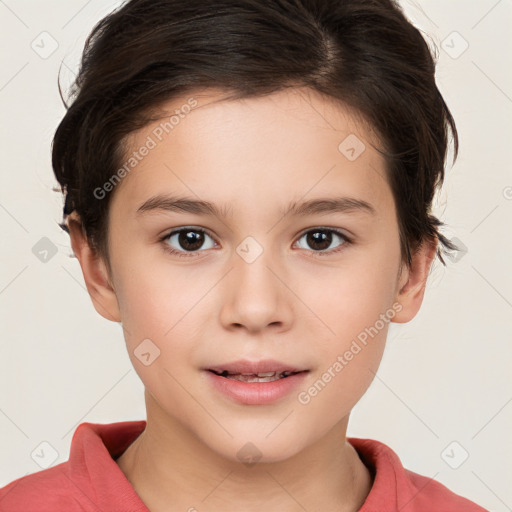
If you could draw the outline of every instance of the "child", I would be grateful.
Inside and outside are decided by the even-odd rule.
[[[0,509],[7,512],[150,511],[248,511],[475,512],[485,510],[435,481],[405,469],[391,448],[377,440],[346,437],[349,414],[371,383],[383,355],[389,322],[408,323],[420,308],[431,263],[443,250],[457,248],[438,231],[441,222],[430,213],[434,193],[443,181],[449,129],[458,148],[456,125],[434,81],[434,60],[423,38],[392,0],[130,0],[97,24],[87,42],[71,105],[54,135],[52,167],[65,195],[64,222],[95,308],[104,318],[122,323],[129,356],[144,385],[148,420],[103,424],[83,423],[75,429],[69,461],[16,480],[0,490]]]

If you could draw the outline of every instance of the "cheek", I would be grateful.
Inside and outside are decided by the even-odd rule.
[[[188,268],[166,264],[164,259],[160,258],[165,264],[161,264],[155,259],[149,265],[147,255],[144,261],[137,263],[136,257],[126,267],[121,278],[121,285],[118,292],[118,296],[123,322],[132,337],[152,337],[164,341],[188,332],[189,338],[195,324],[193,319],[196,308],[201,308],[201,302],[214,282],[210,283],[206,277],[201,279]]]
[[[374,378],[382,359],[390,318],[382,321],[381,312],[386,319],[386,308],[380,308],[382,300],[371,299],[362,301],[356,300],[347,300],[340,294],[337,308],[331,302],[325,305],[330,309],[325,317],[336,335],[329,334],[316,338],[315,350],[316,370],[297,397],[299,407],[303,408],[309,418],[322,417],[325,425],[331,425],[348,415],[369,387]]]
[[[340,351],[347,342],[366,328],[372,326],[392,306],[398,269],[398,255],[389,255],[375,251],[366,255],[362,251],[354,254],[353,259],[337,268],[332,267],[320,269],[314,273],[310,272],[307,278],[301,280],[302,284],[297,294],[306,298],[306,302],[317,318],[317,331],[326,342],[326,350],[334,346]]]
[[[197,367],[198,342],[208,340],[202,332],[208,319],[212,304],[214,287],[218,280],[216,275],[202,274],[201,278],[189,268],[166,265],[160,265],[155,262],[151,265],[143,264],[136,265],[132,263],[126,267],[118,293],[126,344],[132,364],[144,385],[152,392],[158,394],[158,389],[164,389],[178,400],[183,390],[178,383],[185,383],[190,376],[190,369]],[[151,355],[140,358],[139,355],[148,353]],[[147,359],[154,362],[146,365]]]
[[[313,383],[309,382],[309,389],[302,389],[305,393],[299,403],[330,417],[334,420],[348,413],[364,393],[372,381],[382,358],[390,322],[396,313],[393,307],[393,288],[398,268],[398,253],[393,255],[375,252],[370,259],[359,258],[358,264],[332,274],[331,278],[322,280],[323,285],[311,295],[312,283],[308,281],[302,293],[307,295],[316,314],[323,322],[315,321],[316,329],[310,329],[314,332],[315,354],[318,366]]]
[[[193,363],[192,359],[196,349],[194,345],[198,323],[196,314],[201,308],[200,298],[204,296],[211,285],[202,284],[196,279],[190,279],[190,273],[174,270],[171,275],[168,269],[159,269],[154,266],[140,268],[126,274],[121,293],[120,303],[126,344],[130,359],[134,368],[145,387],[168,411],[181,405],[191,399],[184,390]]]

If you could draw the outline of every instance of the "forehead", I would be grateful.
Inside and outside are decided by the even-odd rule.
[[[135,165],[123,165],[127,171],[115,191],[113,201],[133,212],[143,200],[162,192],[179,193],[214,202],[225,208],[228,204],[231,211],[244,204],[244,197],[265,198],[266,206],[272,197],[280,198],[287,204],[304,196],[323,195],[333,191],[333,187],[380,201],[390,193],[385,176],[385,162],[372,145],[379,147],[380,143],[371,128],[352,110],[309,89],[290,89],[264,96],[225,101],[226,92],[208,90],[175,98],[161,106],[158,119],[128,136],[125,164],[130,161]],[[276,202],[276,212],[283,209],[283,204]]]

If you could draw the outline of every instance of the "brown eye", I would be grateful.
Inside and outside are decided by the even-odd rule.
[[[200,248],[204,242],[204,233],[200,233],[196,231],[183,230],[178,233],[177,241],[180,246],[185,249],[194,251]]]
[[[166,249],[173,254],[188,256],[187,252],[193,253],[199,251],[202,247],[204,250],[205,240],[212,238],[203,230],[195,228],[183,228],[173,231],[161,239],[166,246]],[[208,247],[207,245],[206,249],[214,247],[215,243],[214,242]]]
[[[337,230],[326,228],[315,228],[304,233],[299,240],[304,239],[308,247],[301,247],[306,249],[311,248],[314,252],[330,254],[340,251],[342,247],[350,242],[349,238],[345,235]],[[328,250],[332,243],[336,241],[337,238],[342,240],[342,242],[337,244],[333,250]]]

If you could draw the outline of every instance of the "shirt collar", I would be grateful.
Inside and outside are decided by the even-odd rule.
[[[139,435],[144,429],[146,425],[146,420],[137,421],[119,422],[107,424],[85,423],[80,424],[75,431],[71,444],[69,462],[69,478],[74,485],[90,503],[95,505],[99,511],[122,510],[128,512],[150,512],[147,508],[115,461]]]
[[[68,469],[68,477],[71,482],[98,511],[111,510],[124,510],[132,512],[150,512],[147,508],[115,461],[142,432],[146,425],[146,420],[102,424],[85,422],[79,425],[74,433],[71,445]],[[359,512],[381,512],[385,502],[387,512],[398,512],[398,473],[404,470],[398,457],[388,446],[376,440],[351,437],[347,437],[347,441],[356,449],[362,461],[368,468],[372,476],[373,482],[371,490]],[[403,500],[412,500],[408,492],[402,492],[400,512],[407,503]]]

